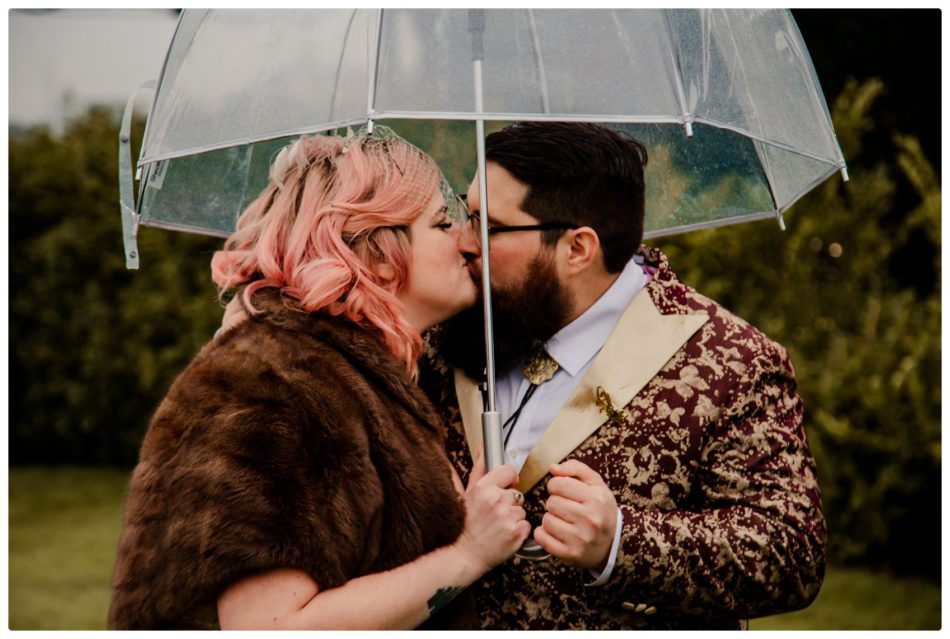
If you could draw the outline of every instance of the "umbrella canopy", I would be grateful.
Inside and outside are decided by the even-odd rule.
[[[456,188],[464,187],[474,170],[471,142],[477,147],[482,245],[488,244],[484,146],[485,123],[525,120],[590,121],[624,128],[647,145],[651,158],[647,168],[646,237],[770,216],[778,216],[806,191],[845,166],[809,56],[788,10],[347,10],[184,10],[168,53],[147,124],[139,161],[140,191],[137,204],[132,202],[128,108],[120,135],[120,186],[127,265],[137,268],[136,231],[140,224],[228,236],[242,211],[265,185],[271,159],[292,137],[381,121],[436,158]],[[501,419],[496,409],[489,260],[482,260],[488,409],[481,416],[488,469],[502,463]],[[524,555],[543,554],[537,545]]]
[[[266,184],[267,168],[276,151],[295,136],[384,120],[398,133],[431,154],[443,165],[454,187],[464,187],[474,171],[474,123],[526,120],[593,121],[623,128],[648,145],[646,237],[778,215],[810,189],[845,165],[811,61],[790,13],[784,10],[483,10],[475,19],[469,10],[184,10],[169,50],[146,127],[140,158],[140,192],[133,219],[135,223],[227,236],[240,213]],[[482,63],[473,67],[473,51]]]

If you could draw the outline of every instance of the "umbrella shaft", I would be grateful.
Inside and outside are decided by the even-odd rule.
[[[488,209],[485,148],[484,137],[484,124],[483,120],[477,120],[476,127],[478,166],[478,185],[480,197],[480,245],[482,249],[482,274],[483,304],[485,332],[486,368],[488,403],[488,411],[494,413],[496,400],[495,387],[495,367],[493,341],[493,325],[492,310],[488,229]]]
[[[480,230],[480,245],[482,249],[482,278],[486,360],[487,410],[482,415],[483,437],[485,452],[486,468],[490,470],[502,464],[504,449],[500,414],[496,410],[495,371],[493,329],[488,228],[488,207],[484,119],[476,119],[476,126],[479,200]],[[481,59],[474,59],[473,66],[476,112],[483,113]]]

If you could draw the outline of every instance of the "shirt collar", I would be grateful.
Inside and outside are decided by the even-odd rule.
[[[603,346],[624,311],[649,280],[635,256],[625,266],[623,270],[610,287],[582,314],[551,337],[545,345],[546,350],[562,369],[573,377],[591,361]]]

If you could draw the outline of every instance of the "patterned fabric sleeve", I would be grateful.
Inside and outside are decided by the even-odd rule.
[[[823,578],[826,534],[814,466],[802,425],[803,405],[795,390],[794,375],[781,347],[756,358],[729,405],[706,427],[689,500],[697,507],[665,509],[622,504],[624,526],[616,569],[604,597],[655,607],[659,615],[715,617],[754,617],[803,608],[815,598]]]

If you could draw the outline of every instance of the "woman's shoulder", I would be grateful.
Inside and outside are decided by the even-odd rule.
[[[353,395],[366,399],[375,394],[379,385],[374,372],[387,368],[386,356],[380,354],[375,340],[345,320],[303,315],[282,314],[253,317],[213,338],[193,359],[173,383],[155,416],[172,417],[171,422],[186,424],[203,415],[219,420],[238,413],[247,415],[265,412],[275,421],[283,414],[298,415],[320,408],[324,412],[337,410],[353,412]]]

